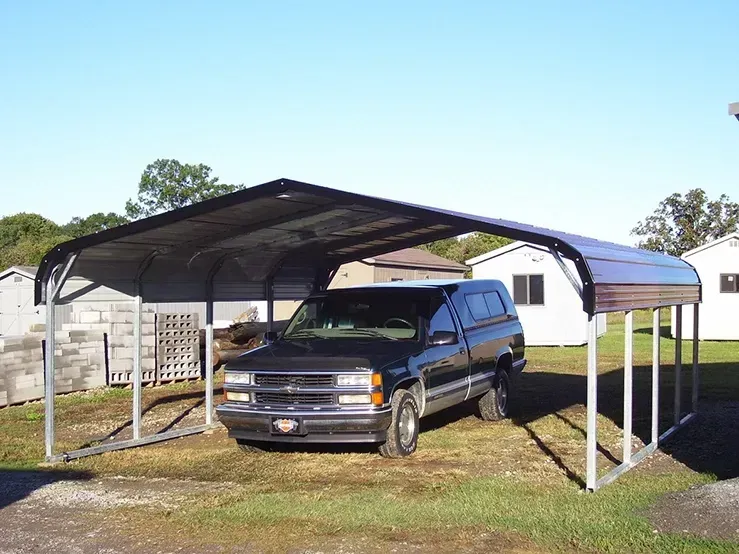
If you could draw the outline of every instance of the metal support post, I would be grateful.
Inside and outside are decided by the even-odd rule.
[[[660,310],[658,308],[653,310],[653,353],[652,376],[652,398],[651,443],[658,443],[659,439],[659,392],[660,348]]]
[[[699,304],[697,303],[693,305],[694,310],[693,331],[693,362],[692,371],[692,413],[698,413],[698,405],[700,378],[699,355]]]
[[[675,357],[674,410],[674,425],[679,425],[681,420],[681,407],[682,385],[682,331],[683,319],[682,304],[675,307],[676,312]]]
[[[632,430],[633,380],[633,311],[627,311],[625,317],[625,346],[624,369],[623,441],[623,463],[627,464],[631,462],[632,452]]]
[[[45,455],[48,462],[53,455],[53,450],[55,431],[55,416],[54,411],[55,385],[55,293],[53,284],[55,272],[52,272],[47,288],[46,311],[45,370],[44,380],[45,388]]]
[[[206,340],[205,349],[205,370],[206,392],[205,411],[206,409],[205,421],[206,425],[212,424],[213,418],[213,310],[213,282],[210,278],[206,284],[206,331],[205,336]]]
[[[132,412],[133,430],[133,440],[141,438],[142,386],[142,307],[141,284],[140,279],[137,279],[134,286],[135,289],[133,319],[133,400]]]
[[[45,350],[44,382],[45,394],[45,457],[48,462],[53,458],[53,450],[55,438],[55,334],[55,315],[56,301],[79,254],[75,251],[66,261],[57,279],[58,267],[51,271],[49,280],[46,284],[46,294],[45,303],[46,307]]]
[[[268,331],[274,331],[274,283],[272,278],[270,278],[265,281],[266,292],[267,308],[267,327]]]
[[[595,491],[597,487],[597,466],[596,462],[597,448],[597,317],[593,315],[589,316],[588,333],[588,353],[587,376],[587,424],[586,447],[587,452],[586,485],[588,490]]]

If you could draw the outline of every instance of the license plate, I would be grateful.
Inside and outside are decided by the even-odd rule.
[[[271,432],[275,434],[301,434],[301,423],[299,419],[295,418],[271,418]]]

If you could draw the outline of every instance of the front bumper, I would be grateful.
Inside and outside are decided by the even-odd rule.
[[[251,405],[234,402],[225,402],[217,407],[216,411],[219,419],[227,428],[229,436],[236,439],[271,442],[306,443],[370,443],[385,442],[392,416],[391,407],[361,410],[351,409],[322,408],[318,410],[304,409],[265,409],[255,408]],[[274,432],[271,423],[275,417],[297,419],[302,425],[300,434],[286,434]]]

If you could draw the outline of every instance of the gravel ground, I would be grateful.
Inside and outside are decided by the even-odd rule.
[[[83,475],[34,472],[0,471],[0,554],[18,554],[55,552],[61,554],[76,554],[140,552],[144,554],[185,553],[214,553],[227,551],[217,546],[177,544],[172,545],[150,533],[129,534],[117,527],[112,517],[116,509],[130,507],[149,507],[161,510],[175,509],[194,494],[202,494],[223,487],[223,483],[216,484],[158,479],[107,478],[90,480]]]
[[[739,539],[739,477],[690,489],[686,491],[664,496],[651,510],[649,516],[656,529],[661,532],[678,533],[685,533],[707,538],[735,540]]]

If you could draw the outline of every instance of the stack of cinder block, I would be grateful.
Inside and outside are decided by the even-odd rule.
[[[112,385],[133,383],[133,361],[134,351],[133,328],[133,312],[134,308],[132,303],[95,303],[88,305],[73,305],[72,323],[63,325],[65,330],[97,330],[106,333],[108,338],[107,350],[108,362],[108,382]],[[156,381],[156,354],[155,315],[152,309],[145,307],[142,314],[142,382],[148,383]]]
[[[199,339],[199,322],[197,313],[159,313],[157,317],[157,380],[161,382],[199,378],[201,374]]]
[[[41,331],[20,337],[0,338],[0,406],[44,398],[44,335]],[[105,367],[104,335],[100,332],[90,331],[60,331],[55,333],[55,389],[58,394],[95,388],[106,384]]]

